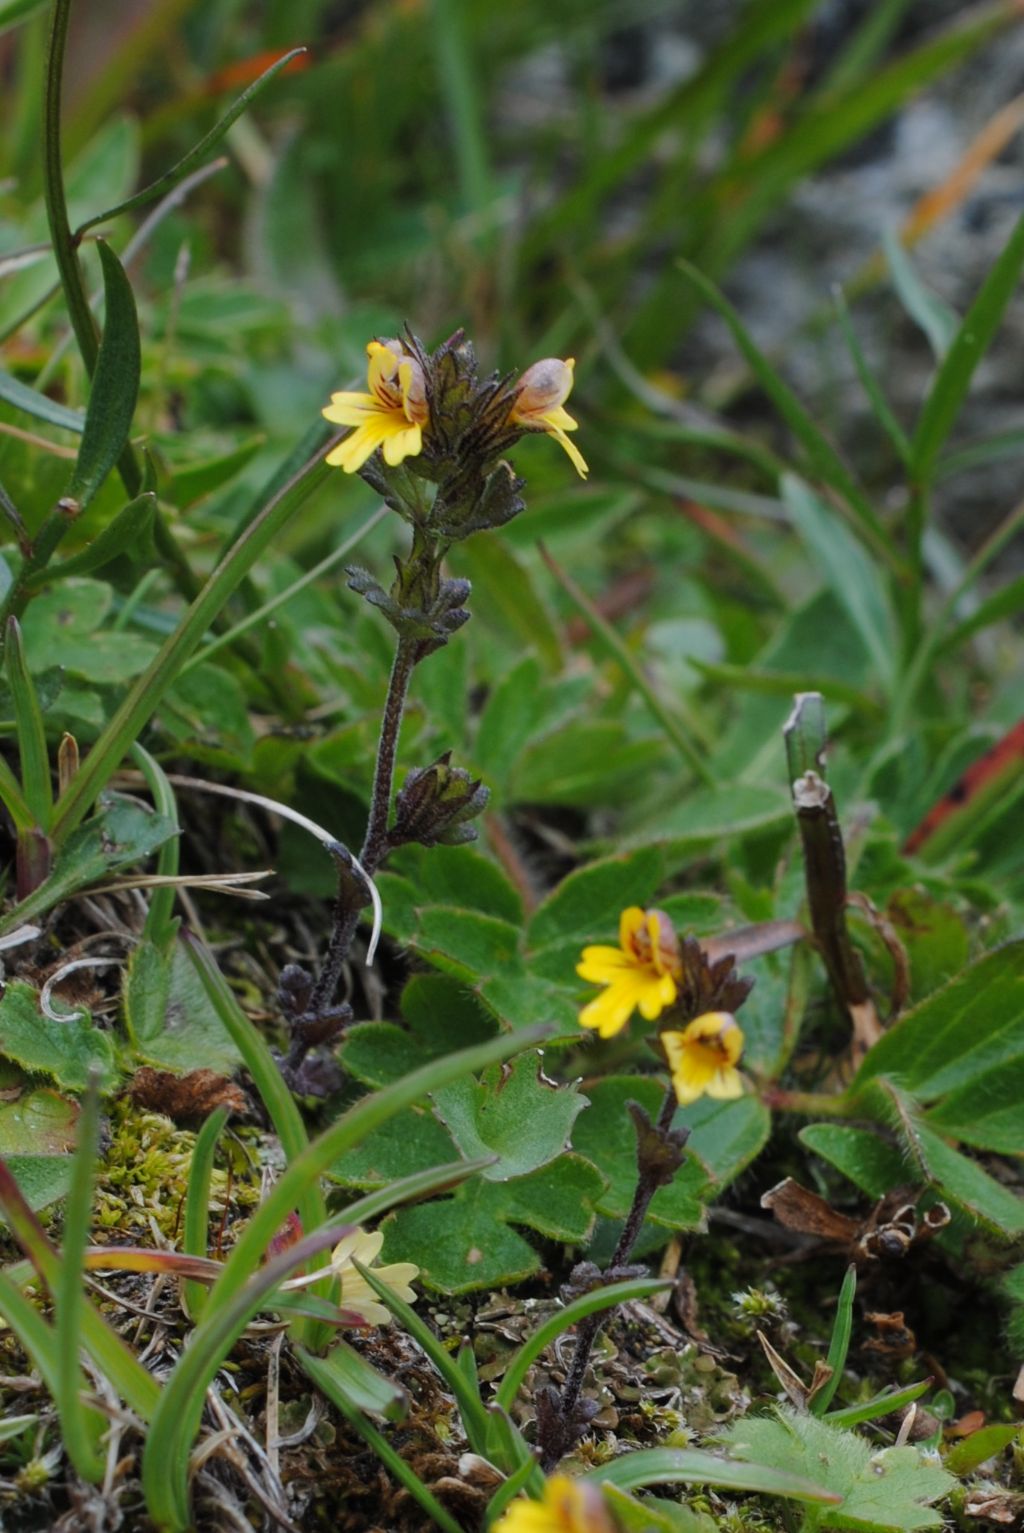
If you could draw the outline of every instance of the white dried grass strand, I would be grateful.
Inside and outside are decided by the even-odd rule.
[[[97,969],[122,965],[123,959],[107,957],[105,958],[85,958],[73,960],[62,966],[47,979],[40,993],[40,1008],[47,1019],[59,1023],[69,1023],[81,1020],[89,1015],[85,1008],[64,1009],[57,1011],[53,1008],[51,997],[53,988],[67,978],[71,973],[85,969]]]

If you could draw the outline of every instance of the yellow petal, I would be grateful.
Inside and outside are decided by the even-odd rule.
[[[620,981],[609,986],[605,992],[583,1008],[578,1017],[582,1026],[596,1030],[602,1038],[614,1036],[625,1026],[636,1007],[639,999],[636,986],[625,977]]]
[[[407,425],[403,419],[395,422],[385,439],[383,445],[383,455],[386,463],[394,467],[408,457],[419,455],[422,450],[422,430],[419,424]]]
[[[629,954],[632,950],[632,937],[646,925],[646,912],[639,906],[625,908],[621,913],[619,924],[620,947]]]
[[[581,478],[586,479],[589,472],[588,464],[580,452],[562,430],[552,429],[548,433],[563,447]]]
[[[576,967],[576,972],[583,979],[597,983],[611,983],[625,970],[630,970],[636,968],[636,961],[628,954],[619,949],[608,946],[590,946],[583,950],[580,963]]]
[[[327,456],[325,461],[332,466],[341,466],[346,473],[354,473],[367,461],[387,434],[386,416],[374,413],[368,414],[364,422]]]
[[[673,1004],[677,995],[676,983],[670,974],[664,973],[649,980],[638,1003],[641,1014],[646,1020],[653,1021],[669,1006]]]
[[[578,429],[578,422],[560,405],[538,416],[538,420],[544,423],[545,427],[552,431],[574,431]]]
[[[728,1100],[737,1098],[743,1095],[744,1089],[741,1075],[732,1065],[719,1068],[705,1088],[707,1096],[719,1100]]]

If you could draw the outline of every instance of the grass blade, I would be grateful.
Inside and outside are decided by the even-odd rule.
[[[842,1284],[826,1362],[832,1371],[830,1377],[820,1390],[810,1398],[808,1405],[812,1414],[820,1417],[824,1415],[840,1383],[845,1365],[852,1333],[853,1315],[853,1303],[856,1290],[856,1269],[854,1265],[849,1265]]]
[[[989,348],[1001,323],[1004,312],[1017,287],[1024,254],[1024,220],[1022,216],[966,314],[934,379],[919,416],[912,442],[910,470],[919,484],[928,482],[933,475],[938,455],[946,441],[967,395],[975,369]]]
[[[99,1448],[99,1437],[105,1425],[104,1419],[82,1405],[82,1393],[86,1383],[79,1360],[84,1294],[82,1281],[84,1252],[87,1244],[93,1196],[94,1170],[99,1142],[99,1102],[97,1085],[92,1080],[82,1099],[77,1146],[66,1205],[60,1265],[53,1293],[55,1316],[54,1327],[58,1344],[55,1398],[60,1416],[62,1436],[68,1455],[78,1474],[92,1483],[99,1483],[104,1473],[104,1460]]]
[[[189,1175],[183,1223],[182,1247],[187,1255],[205,1257],[208,1253],[209,1202],[214,1158],[218,1142],[228,1117],[227,1108],[219,1107],[206,1119],[195,1139]],[[200,1318],[207,1296],[206,1284],[190,1279],[184,1283],[184,1299],[188,1313],[194,1321]]]
[[[7,677],[10,685],[20,759],[21,778],[24,798],[35,826],[45,835],[49,833],[53,812],[53,794],[42,710],[33,680],[27,666],[20,627],[16,619],[12,617],[7,622],[6,639]]]

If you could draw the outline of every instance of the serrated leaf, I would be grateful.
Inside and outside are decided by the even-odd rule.
[[[911,1533],[914,1529],[940,1527],[943,1519],[932,1507],[955,1487],[953,1477],[912,1447],[890,1448],[876,1453],[865,1439],[806,1414],[800,1415],[784,1406],[775,1418],[746,1418],[727,1429],[723,1438],[735,1456],[746,1461],[808,1477],[843,1497],[839,1505],[813,1515],[815,1524],[824,1527],[861,1530],[865,1533]]]
[[[617,854],[589,864],[568,875],[536,909],[527,928],[526,938],[528,950],[537,950],[566,937],[578,937],[581,943],[611,937],[617,941],[618,921],[623,908],[633,905],[647,905],[653,898],[664,873],[664,860],[658,847],[647,847],[631,853]]]
[[[540,1270],[540,1259],[530,1244],[509,1226],[513,1224],[527,1227],[550,1239],[579,1245],[589,1238],[596,1217],[594,1203],[604,1184],[601,1175],[581,1157],[569,1153],[527,1175],[504,1183],[477,1179],[462,1186],[452,1198],[402,1208],[385,1222],[384,1261],[415,1261],[425,1285],[439,1292],[455,1294],[517,1282]]]
[[[487,1180],[502,1181],[521,1176],[548,1163],[566,1149],[573,1123],[588,1101],[572,1086],[561,1086],[543,1076],[541,1055],[529,1051],[506,1065],[492,1068],[479,1080],[454,1083],[433,1094],[435,1108],[465,1159],[497,1155],[497,1162],[482,1173]]]
[[[141,364],[141,353],[137,314],[131,285],[116,255],[104,241],[98,242],[105,294],[105,322],[94,371],[79,452],[67,492],[83,509],[89,504],[116,463],[127,443],[138,394]]]
[[[589,1107],[581,1114],[573,1132],[573,1148],[593,1163],[609,1183],[597,1204],[599,1212],[611,1218],[625,1218],[631,1205],[637,1179],[635,1131],[626,1104],[634,1100],[655,1120],[664,1100],[664,1086],[648,1076],[609,1077],[588,1087]],[[652,1200],[647,1217],[654,1223],[673,1229],[698,1229],[704,1222],[704,1199],[709,1191],[707,1169],[691,1150],[669,1186],[660,1189]]]
[[[897,1080],[922,1099],[932,1101],[949,1091],[964,1087],[994,1068],[1008,1065],[1011,1060],[1024,1058],[1024,939],[1016,939],[982,957],[903,1017],[869,1051],[851,1089],[856,1093],[877,1076],[885,1075]]]
[[[98,1070],[102,1087],[108,1087],[116,1077],[115,1053],[110,1035],[93,1026],[90,1018],[79,1013],[69,1020],[57,1022],[45,1017],[39,1009],[37,992],[30,986],[18,980],[8,984],[0,1001],[0,1052],[26,1071],[47,1076],[67,1090],[84,1091],[93,1069]]]

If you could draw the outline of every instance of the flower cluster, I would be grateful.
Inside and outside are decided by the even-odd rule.
[[[368,388],[366,392],[337,391],[322,412],[329,422],[355,429],[327,454],[326,462],[351,474],[363,469],[379,448],[386,468],[395,468],[407,462],[414,473],[445,487],[448,519],[451,523],[450,490],[455,483],[463,499],[477,500],[500,455],[525,433],[543,432],[553,437],[565,450],[580,476],[586,478],[588,465],[567,434],[577,429],[577,421],[563,408],[574,383],[574,359],[546,359],[532,365],[517,381],[507,378],[478,379],[472,348],[459,331],[431,356],[415,338],[374,340],[368,344]]]
[[[693,938],[681,943],[668,916],[663,911],[629,907],[620,914],[619,947],[600,945],[585,947],[576,971],[582,979],[605,986],[604,991],[581,1009],[579,1022],[607,1039],[621,1032],[636,1009],[646,1021],[656,1021],[668,1012],[668,1025],[659,1028],[659,1041],[670,1071],[677,1099],[683,1106],[706,1094],[719,1100],[739,1097],[744,1089],[737,1064],[743,1050],[743,1033],[728,1007],[742,1003],[750,984],[736,977],[730,959],[711,964]],[[692,1018],[681,1028],[673,1026],[673,1011]]]
[[[374,1276],[405,1303],[414,1303],[416,1296],[409,1284],[419,1276],[419,1269],[412,1263],[397,1263],[379,1267],[374,1266],[383,1244],[383,1233],[354,1228],[333,1249],[329,1268],[317,1270],[288,1280],[281,1285],[284,1290],[300,1289],[319,1282],[331,1275],[340,1280],[341,1288],[339,1307],[348,1314],[358,1316],[368,1327],[388,1324],[392,1316],[355,1264],[374,1269]]]
[[[538,1501],[518,1497],[493,1526],[492,1533],[615,1533],[615,1528],[600,1492],[594,1487],[581,1480],[562,1474],[554,1474],[546,1481],[542,1498]]]

